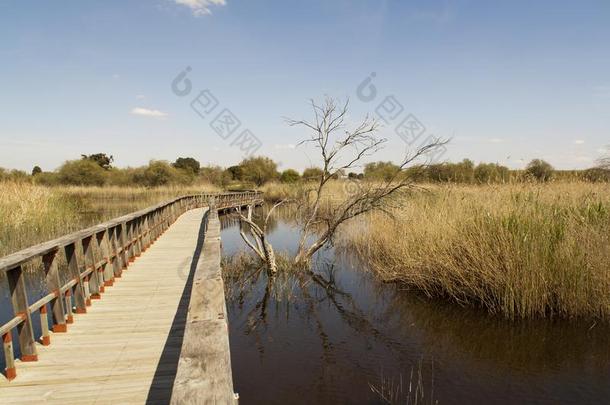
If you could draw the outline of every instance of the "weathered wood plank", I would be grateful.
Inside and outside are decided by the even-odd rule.
[[[15,361],[20,376],[10,383],[0,377],[0,402],[38,403],[42,400],[75,403],[119,403],[170,402],[174,382],[188,391],[206,391],[195,402],[234,403],[223,285],[220,275],[220,226],[214,214],[202,247],[199,237],[204,209],[192,209],[207,198],[203,197],[186,199],[175,205],[167,204],[146,212],[147,217],[124,217],[65,237],[45,251],[43,260],[49,294],[30,306],[33,310],[48,300],[51,304],[55,326],[66,325],[65,313],[72,320],[72,290],[77,309],[84,309],[88,295],[83,284],[83,276],[90,277],[92,291],[104,292],[104,300],[95,302],[86,316],[76,314],[69,334],[53,334],[53,346],[34,346],[41,361],[33,363]],[[120,287],[104,291],[102,282],[111,280],[113,273],[127,263],[130,251],[135,257],[146,249],[146,253],[130,266],[130,271],[122,275]],[[66,252],[71,280],[65,285],[60,287],[55,253],[62,247]],[[83,241],[85,272],[79,266],[76,247]],[[25,313],[19,313],[20,323],[32,325],[27,306]],[[43,342],[50,343],[50,332],[43,327]],[[16,321],[5,325],[7,331],[18,325]],[[16,287],[24,279],[14,278],[11,285]],[[46,315],[46,307],[40,307],[42,323]],[[235,203],[234,198],[224,198],[224,203]],[[197,361],[199,366],[183,368],[185,362],[191,366]],[[93,280],[100,265],[99,280]],[[190,293],[190,299],[183,299],[186,292]],[[31,248],[28,254],[41,252]],[[129,231],[123,226],[130,222]],[[197,343],[196,336],[204,337]],[[173,399],[174,403],[187,401]]]
[[[105,292],[102,300],[93,302],[86,315],[75,314],[69,333],[52,334],[52,344],[48,347],[38,346],[39,361],[35,363],[16,362],[17,378],[10,382],[0,377],[0,403],[39,403],[43,401],[70,403],[145,403],[150,396],[151,403],[157,398],[170,398],[182,341],[180,334],[174,335],[176,330],[184,332],[185,320],[175,319],[182,308],[180,302],[189,274],[204,210],[196,209],[184,214],[123,274],[120,283]]]
[[[216,213],[209,214],[208,225],[204,245],[204,257],[208,251],[212,256],[199,261],[195,272],[181,353],[171,398],[171,404],[237,404],[237,397],[233,389],[226,307],[220,263],[220,226]]]
[[[15,316],[21,316],[24,321],[17,326],[17,330],[21,352],[21,361],[38,361],[37,353],[32,325],[32,323],[26,291],[25,282],[25,276],[20,266],[7,272],[8,287]]]

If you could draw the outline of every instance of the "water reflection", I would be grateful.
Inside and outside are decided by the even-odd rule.
[[[604,403],[610,402],[610,329],[607,324],[579,321],[537,321],[513,323],[490,316],[483,312],[427,299],[397,286],[377,282],[357,259],[348,253],[325,249],[316,256],[312,274],[293,273],[270,286],[264,273],[255,269],[244,278],[226,278],[234,378],[242,403],[382,403],[380,396],[371,390],[370,385],[379,386],[393,382],[395,387],[403,382],[401,401],[406,402],[409,381],[423,384],[424,399],[419,403],[471,403],[477,401],[500,403]],[[283,219],[286,212],[279,212],[270,239],[277,251],[288,250],[294,252],[298,241],[298,234],[293,221]],[[246,248],[238,234],[237,223],[228,218],[222,218],[223,254],[231,256]],[[412,377],[412,370],[421,371],[421,378]]]

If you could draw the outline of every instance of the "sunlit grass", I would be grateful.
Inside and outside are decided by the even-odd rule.
[[[141,187],[78,187],[74,186],[48,187],[23,183],[0,182],[0,257],[8,254],[112,218],[150,206],[177,196],[206,192],[217,191],[214,186],[184,187],[163,187],[150,189]]]
[[[357,231],[347,229],[345,235],[349,242],[369,263],[374,272],[386,281],[396,281],[432,296],[445,297],[462,305],[475,305],[510,318],[548,317],[575,317],[586,316],[606,318],[610,315],[610,189],[605,185],[582,183],[555,183],[546,185],[462,186],[432,187],[430,191],[408,196],[401,208],[392,209],[395,219],[378,213],[370,217],[366,225]]]

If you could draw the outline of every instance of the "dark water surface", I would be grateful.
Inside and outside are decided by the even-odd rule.
[[[227,279],[230,334],[234,383],[242,404],[374,404],[391,402],[382,400],[382,395],[394,403],[484,404],[557,403],[610,403],[610,328],[607,324],[591,321],[570,322],[542,320],[512,323],[478,311],[423,298],[417,294],[375,280],[355,257],[329,249],[320,253],[315,260],[314,270],[328,280],[334,280],[335,288],[329,290],[313,282],[309,276],[291,277],[280,282],[285,287],[268,291],[264,276],[239,282],[247,285],[240,295],[236,280]],[[277,251],[294,251],[298,235],[281,213],[272,223],[270,239]],[[223,255],[230,256],[245,249],[235,222],[221,216]],[[45,294],[42,272],[27,273],[28,296],[31,303]],[[0,325],[13,317],[5,279],[0,279]],[[34,315],[35,336],[41,336],[38,316]],[[0,368],[4,369],[4,358],[0,355]],[[98,213],[93,212],[91,220],[96,221]]]
[[[231,353],[235,388],[242,404],[315,404],[438,403],[443,404],[610,403],[610,327],[595,321],[572,322],[541,320],[514,323],[490,316],[483,312],[427,299],[392,285],[377,282],[355,258],[329,249],[319,254],[315,262],[315,271],[328,279],[334,279],[336,290],[330,291],[312,282],[309,276],[293,278],[292,283],[284,281],[290,294],[267,292],[265,276],[250,280],[245,291],[239,295],[235,280],[227,279]],[[276,250],[294,250],[298,235],[288,221],[280,219],[274,222],[270,239]],[[231,256],[246,248],[239,235],[237,224],[224,218],[222,235],[223,255]]]

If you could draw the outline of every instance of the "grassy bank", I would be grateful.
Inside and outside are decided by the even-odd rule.
[[[401,208],[394,210],[395,220],[382,215],[372,215],[363,231],[345,233],[349,242],[368,262],[372,270],[385,280],[398,282],[432,296],[445,297],[460,304],[481,306],[493,313],[498,313],[510,318],[525,318],[543,316],[568,318],[581,316],[606,318],[610,317],[610,190],[607,186],[583,183],[554,183],[545,185],[463,186],[433,187],[429,192],[412,195]]]
[[[118,216],[144,208],[177,196],[217,190],[213,186],[197,187],[165,187],[150,189],[138,187],[48,187],[23,183],[0,182],[0,257],[19,250]]]

